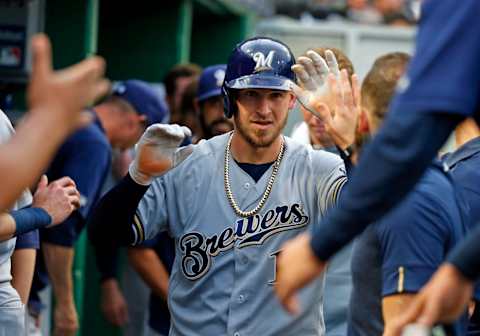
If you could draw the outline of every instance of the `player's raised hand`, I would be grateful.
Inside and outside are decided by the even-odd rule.
[[[339,70],[337,61],[333,52],[330,50],[325,51],[326,60],[313,50],[309,50],[306,54],[308,56],[303,56],[299,57],[296,64],[291,67],[295,73],[300,86],[292,82],[292,89],[301,104],[312,113],[323,120],[326,114],[334,110],[334,106],[335,98],[332,94],[328,78],[331,73],[334,77],[339,77]],[[320,109],[321,106],[325,106],[329,110]]]
[[[360,86],[356,75],[352,75],[351,85],[346,70],[339,71],[338,64],[334,54],[330,49],[325,52],[326,60],[314,51],[311,50],[306,53],[308,57],[302,56],[298,58],[298,63],[291,68],[296,74],[301,87],[292,82],[292,89],[300,102],[304,107],[317,117],[321,119],[325,126],[328,133],[337,146],[342,148],[346,148],[354,142],[357,122],[361,107],[361,103]]]
[[[360,85],[356,74],[352,75],[350,84],[347,71],[344,68],[340,73],[339,77],[329,74],[328,79],[334,101],[334,110],[330,113],[327,112],[328,106],[320,106],[319,110],[327,111],[324,117],[324,123],[326,131],[330,136],[336,145],[344,149],[354,143],[358,120],[362,108],[361,101]]]
[[[28,89],[28,102],[31,113],[42,113],[42,117],[48,122],[55,125],[69,133],[77,128],[85,125],[92,117],[83,110],[96,100],[108,92],[110,84],[104,77],[105,67],[105,61],[96,55],[74,65],[58,71],[52,70],[52,53],[50,41],[45,34],[37,34],[31,41],[33,55],[32,72],[30,83]]]
[[[188,127],[176,125],[160,124],[154,124],[147,128],[136,146],[136,155],[134,161],[130,164],[129,171],[130,175],[138,184],[149,185],[154,177],[162,175],[179,164],[189,156],[193,150],[192,146],[180,148],[179,147],[186,137],[190,137],[192,133]]]
[[[314,254],[310,246],[310,235],[304,233],[287,242],[282,246],[282,250],[278,257],[277,262],[275,289],[276,294],[282,304],[287,311],[292,314],[298,314],[300,309],[296,295],[298,290],[310,282],[324,271],[326,264],[320,261]]]

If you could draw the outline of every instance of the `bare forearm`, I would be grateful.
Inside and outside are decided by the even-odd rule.
[[[54,293],[58,304],[71,304],[74,302],[73,295],[73,282],[71,273],[74,254],[73,248],[56,245],[48,243],[43,243],[42,245],[46,266],[51,280]]]
[[[166,302],[168,294],[169,275],[165,267],[153,249],[145,248],[129,248],[128,253],[129,261],[145,282],[156,295],[162,297]]]
[[[32,282],[35,263],[36,254],[36,250],[32,248],[33,249],[25,249],[15,250],[11,258],[12,262],[12,266],[11,270],[12,274],[12,285],[17,291],[20,296],[22,303],[26,304],[28,299],[31,287]]]
[[[408,293],[398,294],[385,297],[382,300],[382,312],[385,326],[386,326],[407,310],[415,298],[416,294]]]
[[[43,113],[43,111],[37,111],[33,114],[28,116],[19,126],[16,133],[9,142],[1,147],[0,156],[0,173],[2,185],[2,190],[9,191],[0,193],[0,211],[8,209],[20,195],[24,189],[34,184],[49,163],[57,149],[67,134],[67,130],[59,124],[59,120],[49,120],[48,113]],[[18,164],[20,162],[25,164]]]

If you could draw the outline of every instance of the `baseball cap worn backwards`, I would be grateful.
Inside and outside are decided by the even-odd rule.
[[[199,101],[203,101],[213,97],[222,95],[221,90],[225,76],[226,66],[225,64],[219,64],[210,66],[204,69],[200,77],[199,82],[197,94],[197,98]]]
[[[155,123],[164,123],[168,115],[168,109],[165,102],[157,91],[149,83],[139,80],[132,79],[132,80],[121,81],[114,84],[112,91],[112,95],[120,97],[124,99],[131,104],[139,115],[145,115],[147,119],[147,127]]]

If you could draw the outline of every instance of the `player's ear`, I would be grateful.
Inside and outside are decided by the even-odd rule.
[[[289,96],[290,96],[289,107],[288,106],[289,110],[290,110],[294,108],[296,104],[296,97],[292,92],[288,92]]]
[[[366,109],[362,107],[359,115],[358,124],[358,132],[362,134],[369,134],[370,132],[370,128]]]

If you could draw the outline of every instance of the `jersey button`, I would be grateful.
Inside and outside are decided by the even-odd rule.
[[[247,182],[244,184],[244,188],[248,190],[250,187],[250,183]]]
[[[235,332],[233,336],[240,336],[240,333],[239,332]]]
[[[245,299],[244,295],[239,295],[238,300],[239,303],[243,303],[245,300]]]

